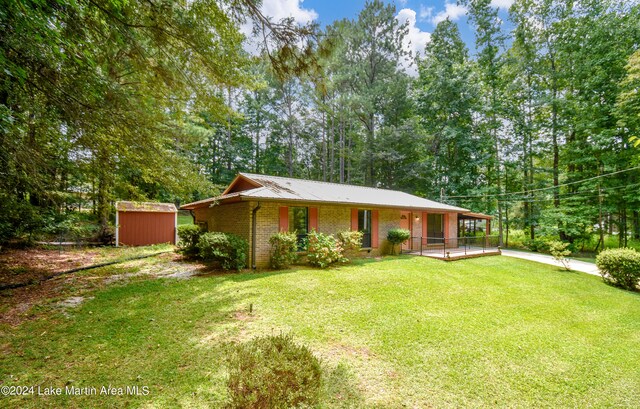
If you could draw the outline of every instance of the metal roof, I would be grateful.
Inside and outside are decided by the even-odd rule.
[[[221,202],[233,198],[239,198],[243,200],[272,200],[328,203],[411,209],[435,210],[457,212],[468,212],[468,210],[430,200],[399,191],[360,186],[264,175],[245,173],[240,173],[225,192],[231,192],[218,197],[204,200],[184,205],[180,209],[192,209],[211,205],[217,201]],[[234,192],[232,186],[241,179],[245,179],[260,185],[260,187]]]
[[[117,201],[116,204],[116,210],[126,212],[148,212],[169,213],[173,213],[177,212],[175,205],[171,203],[140,202],[122,201]]]
[[[477,219],[492,220],[493,216],[481,213],[473,212],[466,212],[460,215],[459,214],[459,219]]]

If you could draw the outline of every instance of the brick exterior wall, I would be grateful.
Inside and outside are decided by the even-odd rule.
[[[278,232],[279,228],[279,207],[283,206],[286,204],[270,202],[261,202],[261,207],[256,214],[256,247],[255,251],[256,257],[256,267],[263,268],[269,267],[270,261],[270,249],[269,238]],[[257,202],[251,202],[251,208],[254,208],[257,204]]]
[[[240,202],[228,204],[218,205],[211,208],[195,210],[196,222],[206,222],[209,231],[218,231],[236,234],[244,238],[251,244],[252,209],[257,206],[258,202]],[[291,206],[291,203],[277,202],[261,202],[256,218],[256,267],[265,268],[269,266],[270,252],[269,238],[279,230],[279,208],[283,206]],[[334,234],[351,228],[351,212],[352,206],[336,205],[325,205],[314,203],[296,203],[295,206],[318,207],[318,231],[327,234]],[[391,246],[386,237],[390,229],[400,227],[400,209],[385,209],[365,208],[371,210],[378,210],[378,228],[379,246],[362,255],[377,256],[391,253]],[[452,236],[457,235],[457,214],[453,213],[449,218],[449,230]],[[422,231],[422,220],[416,221],[413,215],[413,235],[419,237]],[[251,266],[251,259],[247,265]]]
[[[250,221],[250,213],[251,211],[249,202],[238,202],[227,204],[217,205],[211,208],[197,209],[194,211],[196,220],[196,224],[205,223],[208,231],[232,233],[237,235],[249,241],[251,228]]]

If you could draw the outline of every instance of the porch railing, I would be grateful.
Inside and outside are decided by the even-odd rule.
[[[484,252],[497,250],[499,241],[497,236],[465,237],[446,238],[438,237],[412,237],[401,245],[401,253],[419,253],[420,255],[433,253],[436,254],[440,253],[444,257],[448,257],[452,255],[461,254],[467,255],[472,252]]]

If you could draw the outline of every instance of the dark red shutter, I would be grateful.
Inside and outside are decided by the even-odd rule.
[[[318,208],[316,207],[310,207],[308,208],[309,214],[309,231],[313,230],[318,231]]]
[[[351,208],[351,230],[353,231],[357,231],[358,229],[358,210],[357,208],[353,208],[352,210]]]
[[[422,212],[422,237],[425,238],[427,237],[427,212]]]
[[[450,215],[449,213],[445,213],[443,217],[444,228],[443,228],[445,240],[450,239],[449,220]]]
[[[289,230],[289,216],[288,207],[280,207],[279,210],[279,228],[280,232],[288,232]]]
[[[378,248],[379,244],[379,237],[378,225],[379,225],[378,221],[379,217],[378,210],[372,210],[371,217],[371,244],[373,248]]]

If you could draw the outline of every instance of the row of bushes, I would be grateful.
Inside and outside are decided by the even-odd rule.
[[[356,256],[362,246],[363,233],[358,231],[341,231],[334,236],[313,231],[308,234],[303,247],[306,248],[306,256],[309,264],[322,268],[326,268],[332,264],[341,262],[343,263]],[[276,269],[286,268],[298,260],[298,247],[297,234],[290,232],[281,232],[272,236],[269,241],[271,248],[271,266]],[[387,238],[391,244],[393,253],[396,246],[410,238],[410,231],[403,229],[390,229]]]
[[[339,232],[336,236],[320,233],[312,230],[307,236],[304,246],[306,249],[306,255],[309,263],[314,266],[325,268],[332,264],[340,262],[348,262],[350,257],[354,256],[361,247],[363,234],[357,231],[347,231]],[[277,269],[286,268],[297,261],[298,257],[298,242],[297,235],[292,232],[280,232],[272,236],[269,240],[271,247],[271,266]]]
[[[179,250],[184,254],[191,257],[196,257],[206,261],[217,261],[223,269],[228,270],[234,269],[239,271],[246,266],[246,261],[248,253],[248,244],[246,240],[234,234],[218,232],[205,232],[196,225],[184,225],[178,227],[179,245],[178,243]]]
[[[216,232],[205,232],[196,225],[184,225],[178,227],[179,245],[179,251],[187,256],[199,258],[206,261],[218,261],[222,268],[239,270],[245,267],[248,250],[248,242],[235,234]],[[362,245],[363,233],[358,231],[343,231],[333,235],[313,231],[307,234],[304,245],[308,262],[314,266],[325,268],[335,263],[343,263],[356,256]],[[287,268],[298,260],[298,236],[293,232],[280,232],[272,236],[269,240],[271,247],[271,266],[276,269]],[[400,229],[392,229],[388,235],[388,239],[394,246],[407,240],[410,235],[408,231]]]

